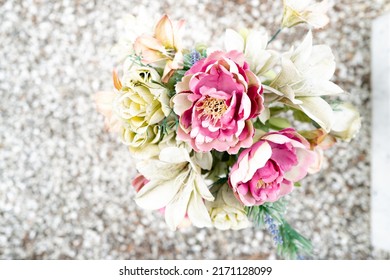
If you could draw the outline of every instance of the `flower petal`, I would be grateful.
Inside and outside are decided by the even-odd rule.
[[[298,107],[307,115],[316,122],[323,128],[328,132],[330,131],[334,122],[333,111],[330,105],[324,100],[320,97],[300,97],[296,98],[303,102],[301,104],[297,104],[296,107]]]
[[[260,168],[264,167],[267,162],[271,157],[272,155],[272,151],[271,147],[268,142],[264,141],[255,151],[253,155],[250,155],[247,171],[242,182],[247,182],[252,179],[253,176],[256,171]]]
[[[244,40],[242,36],[238,33],[235,31],[231,29],[226,29],[224,40],[225,45],[225,49],[228,51],[235,50],[242,52],[244,51]]]
[[[137,194],[135,198],[135,202],[142,208],[152,210],[156,210],[165,207],[175,196],[182,185],[184,178],[179,178],[175,184],[172,184],[172,181],[163,181],[155,180],[151,181],[144,186]]]
[[[162,43],[162,45],[166,48],[174,48],[174,33],[172,21],[170,19],[167,15],[164,15],[159,21],[156,26],[155,29],[155,38]]]
[[[191,196],[190,201],[188,207],[188,216],[192,223],[197,227],[211,227],[212,225],[210,217],[204,202],[202,198],[197,192],[193,192]]]

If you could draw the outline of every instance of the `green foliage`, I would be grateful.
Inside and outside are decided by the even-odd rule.
[[[279,117],[271,117],[266,123],[271,129],[278,130],[284,129],[290,127],[291,127],[291,125],[289,121],[287,119]]]
[[[298,110],[294,110],[293,112],[293,116],[295,119],[296,120],[302,122],[310,123],[313,121],[303,112]]]
[[[134,53],[135,54],[130,54],[129,57],[133,64],[134,64],[144,67],[148,66],[150,65],[143,64],[142,61],[142,56],[140,55],[138,55]]]
[[[279,232],[283,239],[283,243],[279,245],[277,249],[279,255],[285,258],[290,259],[296,259],[301,258],[305,255],[312,255],[312,245],[310,241],[295,230],[283,219],[283,223],[279,227]]]
[[[176,130],[179,121],[178,116],[173,112],[175,111],[171,110],[168,116],[163,119],[160,123],[160,127],[162,134],[162,138],[164,135],[168,135],[172,130]]]
[[[269,130],[270,130],[268,126],[264,124],[258,119],[254,122],[254,127],[257,129],[261,130],[265,132],[269,132]]]
[[[277,201],[272,203],[264,203],[263,205],[248,207],[245,208],[249,219],[253,221],[255,225],[260,227],[264,227],[264,219],[267,214],[270,216],[279,223],[282,223],[283,219],[283,216],[286,210],[286,205],[285,200],[281,199]]]
[[[290,109],[289,108],[285,106],[274,106],[269,108],[271,116],[275,116],[281,113],[286,112]]]
[[[216,186],[220,186],[224,184],[228,181],[228,178],[227,177],[223,177],[221,178],[220,178],[216,181],[212,183],[212,184],[208,186],[209,188],[209,189],[214,187]]]
[[[311,242],[291,227],[284,218],[284,214],[286,211],[286,202],[282,199],[281,199],[273,203],[265,203],[259,206],[245,207],[248,218],[253,221],[254,224],[260,227],[266,228],[265,221],[266,215],[272,218],[278,226],[279,234],[283,241],[281,244],[277,244],[277,248],[278,254],[282,257],[286,259],[295,259],[300,258],[304,255],[311,255],[312,247]]]

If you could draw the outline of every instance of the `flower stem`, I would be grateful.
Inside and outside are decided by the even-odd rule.
[[[276,38],[283,29],[283,27],[282,27],[280,28],[276,31],[276,32],[271,38],[268,42],[267,45],[268,47],[268,43],[269,44],[276,39]]]

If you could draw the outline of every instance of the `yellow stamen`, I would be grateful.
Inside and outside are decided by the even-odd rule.
[[[200,115],[201,116],[205,115],[214,119],[214,123],[215,122],[220,119],[227,109],[227,104],[226,106],[225,100],[211,97],[206,97],[203,101],[203,105],[197,108],[202,111]]]
[[[259,180],[256,185],[256,186],[258,189],[262,188],[266,188],[272,183],[266,183],[262,180]]]

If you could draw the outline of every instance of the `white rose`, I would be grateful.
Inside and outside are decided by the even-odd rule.
[[[169,99],[167,89],[159,84],[161,81],[160,77],[156,70],[146,67],[136,67],[128,70],[125,74],[122,80],[123,86],[114,102],[114,110],[118,117],[134,132],[143,132],[147,126],[157,124],[170,114],[171,110],[169,106]]]
[[[226,230],[230,229],[237,230],[247,228],[250,224],[248,219],[243,205],[237,200],[232,191],[226,183],[219,189],[215,200],[211,202],[207,201],[206,203],[213,225],[217,228],[221,230]]]

